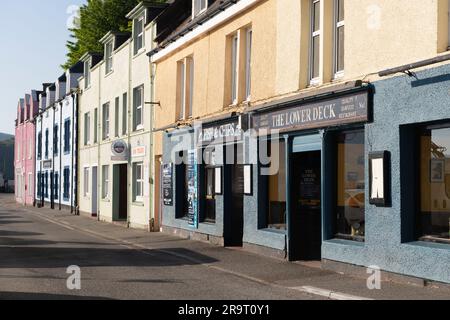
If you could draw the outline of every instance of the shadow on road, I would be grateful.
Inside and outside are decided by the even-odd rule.
[[[174,248],[164,249],[164,253],[159,250],[112,249],[96,248],[67,248],[45,247],[0,247],[0,268],[66,268],[70,265],[76,265],[82,267],[161,267],[191,265],[216,262],[217,260],[183,248]],[[182,257],[187,256],[196,260],[186,259]]]

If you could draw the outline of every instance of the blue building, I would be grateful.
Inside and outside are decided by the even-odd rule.
[[[194,127],[180,127],[165,132],[163,167],[163,230],[227,246],[242,246],[250,250],[288,260],[320,260],[329,268],[377,266],[385,272],[450,284],[450,63],[407,74],[392,73],[392,77],[369,83],[358,81],[307,94],[302,94],[270,104],[253,106],[241,114],[231,114],[205,120]]]

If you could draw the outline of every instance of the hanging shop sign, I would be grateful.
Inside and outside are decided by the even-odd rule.
[[[117,140],[112,143],[111,148],[112,153],[111,160],[114,161],[127,161],[128,159],[128,146],[126,142],[122,140]]]
[[[197,168],[198,164],[196,151],[193,150],[188,152],[188,156],[186,168],[187,172],[188,182],[187,188],[188,187],[187,193],[188,199],[188,217],[189,225],[194,228],[198,228],[198,187],[197,174],[198,176]]]
[[[284,109],[266,113],[256,114],[252,116],[251,124],[253,129],[259,131],[265,128],[268,132],[275,131],[283,132],[328,127],[369,121],[369,93],[366,91],[346,95],[313,103],[307,103]]]
[[[195,132],[196,140],[197,145],[206,145],[216,143],[220,143],[234,141],[239,141],[243,140],[243,134],[245,129],[245,116],[236,116],[229,119],[222,121],[219,123],[204,124],[196,128]]]
[[[163,201],[165,206],[173,206],[174,195],[173,178],[173,164],[164,164],[163,167],[162,185],[163,187]]]

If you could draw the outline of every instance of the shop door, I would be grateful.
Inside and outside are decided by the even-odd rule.
[[[231,178],[230,185],[231,197],[226,196],[226,201],[230,201],[229,209],[225,214],[225,246],[234,246],[238,247],[243,245],[244,221],[243,205],[244,197],[244,178],[243,155],[243,147],[241,143],[234,146],[234,163],[228,166],[231,172]]]
[[[128,195],[127,190],[128,181],[127,180],[127,164],[123,164],[114,166],[113,187],[113,194],[115,198],[114,204],[114,208],[113,208],[115,220],[123,221],[127,220],[128,216],[128,212],[127,199]]]
[[[291,235],[290,260],[312,261],[321,259],[322,230],[321,213],[321,151],[309,151],[307,152],[295,153],[292,157],[291,194],[292,203],[291,214]]]

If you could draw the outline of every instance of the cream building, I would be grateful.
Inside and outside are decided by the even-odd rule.
[[[448,244],[440,244],[440,251],[417,233],[429,236],[431,231],[448,242],[449,206],[438,199],[434,202],[447,212],[432,220],[427,212],[422,212],[423,227],[413,226],[415,208],[403,209],[415,197],[404,192],[412,183],[403,182],[408,165],[399,164],[403,155],[400,143],[404,126],[448,119],[448,95],[449,33],[449,0],[287,0],[191,1],[172,1],[167,10],[156,19],[158,47],[148,55],[156,70],[156,100],[162,105],[156,109],[155,156],[161,158],[163,180],[158,184],[161,195],[162,227],[164,231],[227,246],[237,246],[291,260],[322,260],[326,266],[335,261],[361,266],[377,265],[387,271],[449,282],[449,275],[445,265],[450,260]],[[374,204],[369,166],[370,152],[383,150],[392,154],[392,208],[384,201],[385,208]],[[277,173],[265,174],[260,151],[271,149],[280,161]],[[240,163],[229,164],[224,161],[230,144],[236,149]],[[444,180],[441,161],[433,161],[437,181]],[[425,254],[428,259],[419,261],[414,257]],[[213,152],[205,152],[207,146],[213,145]],[[225,143],[216,138],[232,138]],[[413,246],[418,239],[423,248]],[[434,71],[430,65],[442,67]]]
[[[103,55],[88,53],[82,59],[86,67],[84,76],[78,80],[81,89],[79,115],[80,122],[79,131],[80,143],[79,158],[79,209],[81,213],[95,216],[102,221],[121,223],[133,228],[141,228],[153,231],[158,230],[158,222],[152,214],[153,193],[151,179],[153,172],[151,134],[152,127],[153,89],[150,82],[151,74],[146,53],[154,48],[155,25],[151,21],[163,9],[162,5],[143,1],[126,16],[133,22],[133,30],[132,34],[110,32],[101,39],[105,51]]]

